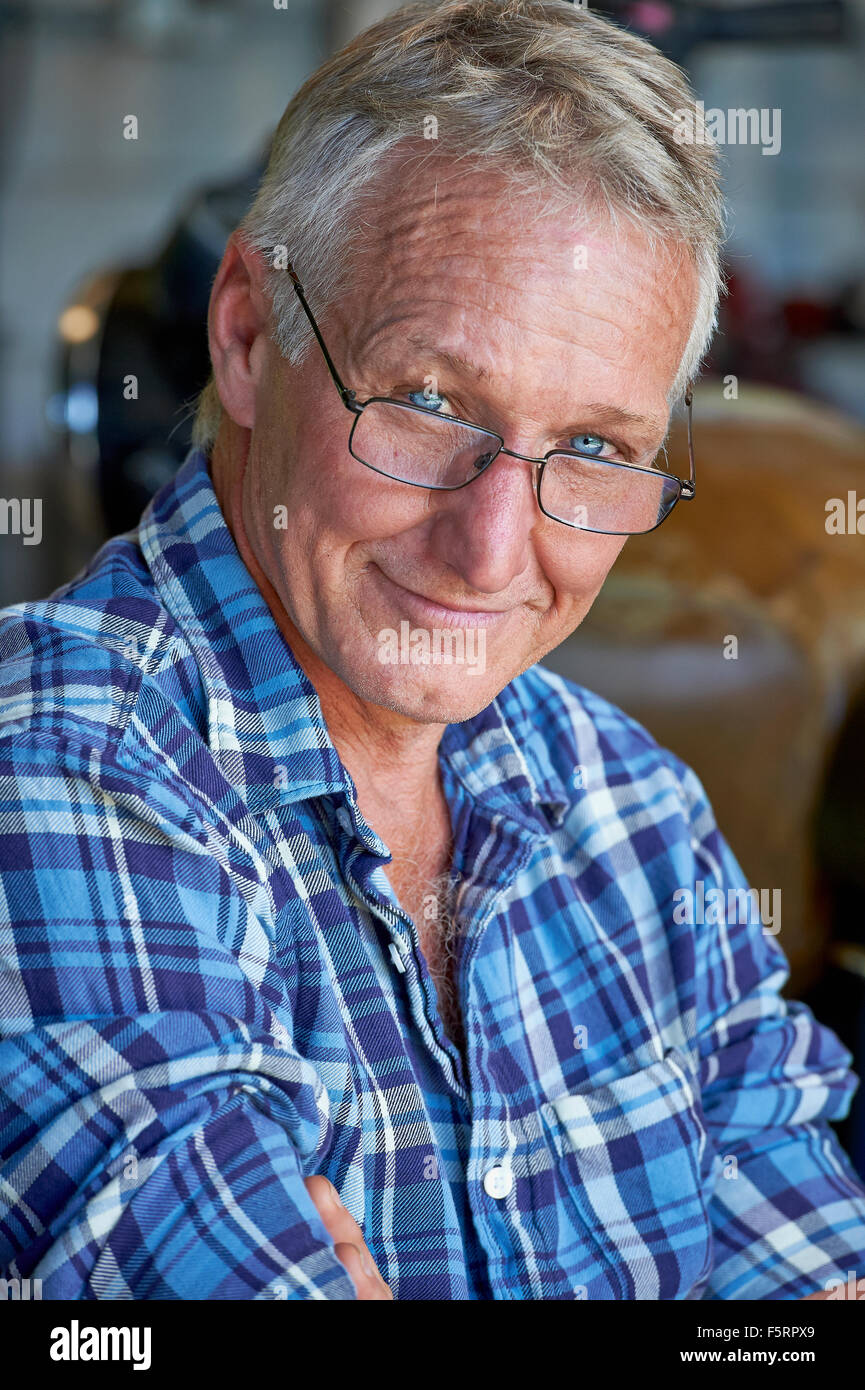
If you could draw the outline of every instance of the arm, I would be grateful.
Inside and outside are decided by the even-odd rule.
[[[4,889],[0,905],[0,1195],[0,1269],[43,1280],[44,1298],[233,1299],[354,1299],[355,1291],[305,1181],[329,1142],[328,1097],[313,1066],[294,1049],[290,1019],[279,1001],[272,1012],[260,987],[269,953],[268,923],[253,911],[256,884],[242,892],[215,857],[204,826],[171,787],[74,740],[29,732],[0,741],[0,867]]]
[[[785,1001],[779,993],[789,974],[788,962],[771,934],[728,913],[724,924],[694,926],[700,1080],[707,1132],[719,1158],[710,1210],[716,1260],[704,1297],[722,1299],[790,1299],[831,1296],[828,1281],[846,1282],[850,1270],[865,1275],[865,1189],[828,1122],[845,1117],[858,1081],[850,1069],[851,1057],[832,1031],[819,1023],[804,1005]],[[742,871],[716,826],[704,792],[693,772],[682,777],[691,806],[691,823],[701,876],[726,891],[748,887]]]

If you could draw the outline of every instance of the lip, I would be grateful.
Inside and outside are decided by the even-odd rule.
[[[490,627],[505,620],[513,610],[489,610],[453,607],[441,604],[401,585],[385,574],[379,567],[375,566],[385,585],[394,591],[402,607],[421,623],[446,627]]]

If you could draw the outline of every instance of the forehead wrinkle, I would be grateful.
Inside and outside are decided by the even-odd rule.
[[[611,348],[607,355],[599,347],[581,343],[571,331],[557,331],[549,322],[542,328],[537,328],[509,315],[498,308],[491,309],[488,304],[472,302],[468,299],[462,300],[458,306],[451,299],[426,299],[425,304],[430,307],[440,306],[453,310],[458,308],[461,312],[475,310],[482,314],[492,312],[501,324],[515,330],[523,338],[533,336],[567,346],[587,346],[588,350],[615,363],[615,350]],[[619,337],[623,337],[626,331],[612,318],[586,310],[574,309],[573,314],[578,317],[586,317],[598,324],[606,324],[616,332]],[[399,323],[399,317],[395,316],[373,328],[366,338],[363,350],[368,352],[378,336]],[[484,372],[489,379],[489,371],[485,367]],[[468,364],[476,371],[476,364]],[[408,335],[403,341],[409,341]],[[451,354],[457,358],[460,354]]]
[[[533,336],[567,346],[588,346],[577,339],[572,331],[557,331],[550,320],[542,327],[535,327],[508,315],[499,307],[462,298],[458,305],[453,299],[439,299],[424,297],[422,311],[414,307],[392,313],[372,324],[360,337],[356,349],[358,354],[371,352],[378,344],[378,339],[404,322],[432,308],[443,307],[447,310],[460,312],[476,310],[480,314],[493,313],[500,324],[515,330],[522,337]],[[491,380],[490,369],[470,360],[459,353],[435,345],[415,332],[402,337],[401,343],[409,343],[422,351],[429,351],[460,365],[480,378]],[[621,338],[626,331],[614,318],[585,309],[576,308],[572,312],[574,317],[590,319],[596,325],[607,324]],[[588,349],[600,356],[607,355],[596,346]],[[608,360],[616,361],[612,351]]]
[[[502,322],[524,334],[547,336],[555,341],[566,344],[574,340],[570,334],[555,329],[553,320],[562,314],[563,308],[554,285],[547,286],[537,278],[516,284],[486,276],[482,282],[485,292],[482,298],[474,300],[461,289],[459,300],[429,297],[428,293],[423,295],[423,308],[442,307],[451,311],[477,310],[481,313],[492,313]],[[589,293],[584,303],[567,306],[567,317],[589,320],[597,327],[605,324],[621,338],[626,335],[627,327],[637,324],[642,308],[638,295],[624,287],[608,286],[606,295]],[[554,311],[541,327],[534,327],[510,316],[502,304],[510,300],[520,303],[532,298],[552,306]],[[454,281],[464,281],[470,286],[477,286],[473,275],[456,273]],[[616,308],[623,311],[627,326],[616,315]],[[465,258],[462,253],[453,252],[451,256],[442,259]],[[604,298],[612,299],[613,304],[604,311]],[[667,306],[666,321],[674,317],[672,309]],[[486,265],[484,255],[470,256]],[[369,337],[378,332],[381,325],[375,325]],[[477,373],[476,364],[468,363],[470,369]],[[429,280],[436,278],[430,273]]]
[[[567,306],[561,302],[561,276],[547,277],[537,263],[536,247],[529,241],[509,246],[507,259],[520,278],[512,284],[504,265],[491,257],[488,236],[476,227],[464,229],[469,233],[465,241],[455,229],[438,219],[432,225],[414,222],[407,236],[406,228],[392,222],[382,237],[381,251],[400,241],[400,253],[386,275],[399,298],[411,288],[446,277],[452,282],[455,296],[458,284],[481,289],[480,302],[472,305],[462,288],[458,300],[424,299],[425,304],[441,304],[451,310],[473,307],[494,314],[524,332],[531,330],[509,318],[500,306],[511,298],[519,302],[535,299],[543,310],[547,304],[552,309],[551,320],[565,313],[606,324],[621,336],[625,332],[622,319],[632,324],[646,316],[645,290],[654,306],[661,309],[665,323],[675,319],[674,307],[655,293],[660,271],[659,258],[655,256],[634,285],[625,277],[606,277],[602,287],[580,277],[581,303]],[[548,336],[567,343],[568,337],[547,327]],[[388,257],[376,256],[381,271]],[[422,262],[419,268],[414,263],[419,253]]]
[[[440,217],[431,222],[412,218],[406,226],[394,221],[381,232],[375,260],[379,266],[384,258],[383,254],[398,246],[399,254],[391,273],[397,284],[401,278],[417,280],[419,270],[410,263],[418,253],[422,262],[420,274],[432,278],[445,273],[457,279],[473,279],[474,264],[482,266],[482,278],[492,293],[506,293],[558,302],[562,279],[560,274],[548,275],[539,263],[537,246],[530,237],[520,237],[509,244],[504,261],[491,254],[491,239],[489,230],[478,224],[455,228],[452,222]],[[641,292],[661,282],[669,289],[669,273],[663,262],[668,258],[656,252],[635,278],[633,259],[619,248],[613,255],[628,265],[634,284],[611,268],[612,281],[598,288],[592,279],[576,271],[574,283],[587,291],[586,304],[608,296],[628,304],[641,301]],[[555,251],[562,256],[563,268],[568,266],[573,239],[561,237]],[[518,283],[511,283],[507,276],[507,266],[519,275]],[[434,256],[435,266],[429,265]]]

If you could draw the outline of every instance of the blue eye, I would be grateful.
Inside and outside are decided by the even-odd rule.
[[[570,442],[570,447],[584,454],[601,454],[607,442],[602,438],[588,434],[571,437]]]
[[[436,412],[445,402],[445,398],[435,392],[428,392],[425,390],[416,390],[408,393],[408,398],[411,403]]]

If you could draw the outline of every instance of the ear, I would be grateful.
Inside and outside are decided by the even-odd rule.
[[[238,230],[230,237],[216,275],[209,302],[208,327],[210,353],[214,376],[223,407],[236,424],[250,431],[254,427],[257,391],[271,346],[269,329],[272,307],[266,290],[267,268],[262,254],[247,241]]]

